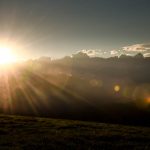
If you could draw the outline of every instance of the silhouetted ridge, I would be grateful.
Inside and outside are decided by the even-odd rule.
[[[12,114],[21,114],[41,116],[45,116],[63,118],[86,120],[91,120],[107,122],[130,124],[150,125],[149,117],[150,113],[149,109],[150,107],[150,58],[145,58],[140,53],[132,57],[123,55],[119,57],[103,58],[96,57],[92,58],[83,53],[77,53],[71,57],[67,56],[61,59],[52,60],[48,57],[42,57],[36,60],[31,60],[21,64],[13,68],[5,74],[1,74],[0,79],[1,86],[0,107],[1,112]]]

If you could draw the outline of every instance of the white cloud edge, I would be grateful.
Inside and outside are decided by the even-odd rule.
[[[145,56],[143,57],[150,57],[150,43],[146,43],[148,44],[136,44],[128,46],[125,46],[117,50],[118,49],[114,50],[106,51],[98,49],[84,49],[76,52],[78,53],[80,52],[85,53],[90,57],[104,57],[119,56],[122,54],[133,56],[137,54],[137,53],[141,53]]]

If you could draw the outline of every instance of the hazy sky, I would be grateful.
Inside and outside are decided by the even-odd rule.
[[[41,55],[48,55],[54,57],[60,57],[65,55],[69,55],[76,52],[80,50],[87,49],[108,51],[115,50],[127,46],[137,44],[146,44],[150,43],[150,0],[0,0],[0,42],[8,43],[14,45],[19,53],[28,57],[37,57]]]

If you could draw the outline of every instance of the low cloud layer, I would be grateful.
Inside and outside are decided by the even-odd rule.
[[[124,51],[131,52],[145,52],[149,50],[150,50],[150,44],[134,44],[136,45],[126,46],[122,48]]]
[[[112,55],[118,55],[119,52],[117,50],[113,50],[109,53]]]
[[[123,47],[118,50],[114,50],[110,51],[111,56],[121,56],[119,55],[123,54],[130,56],[133,56],[137,54],[137,53],[141,53],[145,56],[143,57],[150,57],[150,44],[133,44],[135,45],[125,46]]]
[[[87,50],[81,50],[80,52],[86,53],[88,56],[92,57],[99,56],[101,54],[101,50],[96,50],[91,49]]]
[[[150,57],[150,53],[146,53],[145,52],[144,57]]]
[[[147,44],[136,44],[128,46],[125,46],[117,50],[118,49],[109,51],[104,50],[92,49],[77,51],[77,53],[82,52],[82,53],[86,53],[89,57],[106,57],[104,58],[108,57],[119,56],[123,54],[130,56],[133,56],[137,54],[137,53],[141,53],[145,56],[143,57],[150,57],[150,45],[149,43]]]

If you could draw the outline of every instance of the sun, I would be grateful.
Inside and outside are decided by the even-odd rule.
[[[15,57],[13,53],[11,48],[7,47],[1,47],[0,45],[0,64],[7,64],[11,63],[15,61]]]

